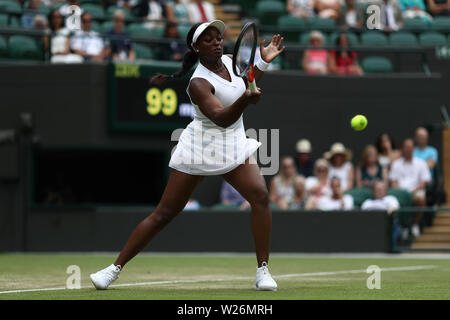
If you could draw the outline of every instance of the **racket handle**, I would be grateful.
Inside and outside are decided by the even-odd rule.
[[[254,79],[253,81],[249,81],[249,88],[252,94],[253,93],[257,92],[257,90],[256,82]]]

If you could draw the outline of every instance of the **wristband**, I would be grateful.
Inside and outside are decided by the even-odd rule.
[[[265,71],[269,68],[270,64],[270,63],[265,62],[261,57],[256,64],[256,66],[259,70],[264,72]]]

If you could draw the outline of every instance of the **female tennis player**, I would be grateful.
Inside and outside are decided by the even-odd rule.
[[[170,76],[159,74],[151,79],[152,83],[160,84],[171,78],[178,78],[187,74],[195,64],[199,62],[190,80],[187,91],[195,110],[194,120],[184,129],[169,163],[171,170],[169,180],[161,199],[155,210],[136,227],[114,263],[90,276],[96,289],[106,289],[118,276],[125,264],[142,250],[176,215],[182,211],[195,188],[206,175],[220,175],[244,196],[251,206],[251,225],[256,251],[257,265],[255,290],[277,290],[277,285],[270,275],[268,267],[271,227],[272,221],[267,188],[253,154],[262,143],[255,140],[247,138],[244,129],[242,115],[245,109],[251,104],[255,104],[261,99],[261,90],[252,93],[246,87],[246,81],[234,74],[232,67],[232,57],[223,54],[223,33],[226,27],[222,21],[216,20],[194,25],[187,34],[187,43],[189,50],[185,53],[181,69]],[[260,45],[261,60],[256,61],[255,78],[258,82],[271,61],[284,51],[283,38],[276,34],[267,47],[264,40]]]

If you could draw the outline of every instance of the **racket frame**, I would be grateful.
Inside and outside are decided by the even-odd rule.
[[[255,79],[254,78],[254,62],[257,44],[257,31],[255,23],[249,22],[244,25],[237,39],[233,52],[233,56],[232,63],[233,71],[236,76],[243,77],[247,76],[249,88],[252,93],[256,92],[257,88]],[[237,57],[241,42],[248,29],[250,29],[254,32],[254,39],[250,56],[249,63],[245,70],[242,70],[240,74],[237,71]]]

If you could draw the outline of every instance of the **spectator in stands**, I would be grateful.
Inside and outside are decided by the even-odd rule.
[[[314,0],[314,9],[317,13],[318,16],[322,18],[330,18],[336,20],[338,20],[340,14],[341,8],[341,4],[340,0]]]
[[[305,208],[306,201],[307,197],[307,194],[305,186],[305,178],[301,176],[297,176],[294,181],[294,194],[292,200],[289,204],[289,209],[293,209],[296,210]]]
[[[48,16],[49,26],[49,30],[51,34],[44,37],[44,44],[45,50],[51,54],[51,63],[83,63],[83,57],[79,55],[70,53],[70,30],[64,27],[64,19],[62,15],[58,9],[53,9]]]
[[[401,156],[401,152],[395,148],[395,142],[388,133],[381,133],[377,138],[375,143],[378,153],[378,160],[380,164],[384,167],[390,167],[390,164]]]
[[[339,25],[344,28],[349,29],[355,28],[356,29],[360,29],[363,25],[364,14],[361,8],[355,4],[355,0],[345,0],[346,5],[343,9],[340,14],[339,21]]]
[[[228,182],[224,181],[223,182],[220,193],[220,200],[222,204],[232,204],[239,205],[241,210],[244,210],[249,208],[250,206],[249,202],[232,186],[228,183]]]
[[[201,22],[205,22],[210,21],[215,19],[215,17],[214,8],[212,4],[206,1],[200,0],[192,0],[190,4],[189,2],[188,9],[188,15],[190,23],[193,24]]]
[[[342,75],[363,75],[363,71],[361,67],[357,64],[357,53],[352,50],[348,50],[349,42],[346,33],[340,33],[336,40],[336,44],[337,48],[330,51],[329,68],[330,72],[335,74]]]
[[[341,181],[338,177],[333,177],[330,182],[332,192],[331,196],[323,196],[318,200],[316,205],[316,209],[324,211],[345,210],[352,210],[354,207],[354,202],[353,197],[349,195],[345,195],[341,186]]]
[[[436,164],[438,160],[438,153],[437,149],[432,146],[428,146],[428,137],[429,139],[428,131],[422,127],[417,127],[415,134],[415,140],[416,146],[414,150],[413,156],[424,160],[427,164],[430,170],[431,175],[433,176],[433,171]]]
[[[329,161],[330,165],[329,170],[329,178],[338,177],[341,181],[340,186],[344,192],[352,188],[354,183],[354,169],[352,163],[350,162],[352,155],[351,150],[345,148],[345,147],[342,143],[338,142],[332,145],[329,151],[324,153],[324,158]]]
[[[387,194],[387,184],[382,181],[376,180],[372,186],[372,198],[366,200],[362,203],[361,208],[362,210],[373,211],[379,211],[377,210],[387,211],[389,214],[399,209],[400,205],[397,199],[393,196]]]
[[[416,206],[422,207],[426,205],[426,194],[425,190],[427,183],[431,182],[431,177],[429,169],[425,161],[419,158],[413,157],[414,147],[414,141],[411,139],[405,139],[402,148],[402,157],[394,161],[392,164],[389,177],[393,188],[398,188],[406,190],[412,194],[413,200],[413,204]],[[411,230],[412,233],[416,238],[420,233],[419,223],[423,214],[418,214],[413,218]]]
[[[188,11],[188,9],[186,1],[180,0],[169,0],[166,7],[167,13],[167,17],[170,21],[178,23],[185,23],[189,22]]]
[[[59,10],[63,17],[67,18],[66,17],[73,14],[74,13],[71,9],[71,5],[72,7],[74,5],[79,7],[81,6],[79,0],[67,0],[65,4],[60,7]],[[80,8],[81,12],[80,11],[81,15],[83,13],[83,9]]]
[[[430,14],[426,12],[426,8],[424,2],[424,0],[399,0],[399,4],[403,12],[403,17],[407,19],[412,18],[421,18],[427,21],[431,21],[432,19],[431,15]]]
[[[398,31],[402,27],[403,23],[403,15],[402,10],[397,0],[382,0],[380,7],[381,18],[380,23],[380,29],[386,32]]]
[[[42,1],[38,0],[30,0],[28,3],[27,7],[21,17],[21,23],[23,28],[27,28],[28,29],[33,28],[35,17],[39,15],[38,9]]]
[[[290,15],[301,18],[307,18],[315,16],[315,13],[313,8],[314,2],[314,0],[287,0],[286,10]]]
[[[186,49],[185,45],[176,40],[180,38],[176,24],[172,22],[168,22],[165,29],[164,34],[164,39],[173,39],[173,41],[169,43],[160,44],[161,60],[182,61],[184,53]]]
[[[364,149],[360,163],[356,170],[356,187],[372,187],[376,181],[381,181],[386,184],[388,183],[388,172],[387,168],[380,165],[378,161],[378,153],[376,147],[373,145],[367,145]]]
[[[135,52],[133,48],[133,44],[128,33],[124,31],[125,21],[125,13],[119,9],[114,12],[113,19],[113,29],[107,33],[109,42],[109,46],[111,60],[116,61],[131,61],[135,60]]]
[[[314,163],[311,158],[311,151],[312,153],[311,143],[306,139],[300,139],[296,144],[296,154],[295,161],[297,169],[298,174],[306,178],[314,174]]]
[[[103,40],[97,32],[91,30],[92,16],[87,11],[81,15],[81,30],[76,31],[74,35],[71,39],[71,47],[74,53],[81,55],[85,61],[100,62],[104,61],[104,60],[107,55],[108,51],[105,45]]]
[[[166,0],[140,0],[137,4],[133,9],[137,16],[143,18],[147,21],[143,25],[148,28],[153,28],[158,26],[162,24],[158,20],[163,19],[164,15],[164,8],[166,4]]]
[[[295,177],[297,176],[294,161],[292,157],[285,157],[281,159],[281,166],[279,174],[272,178],[270,188],[270,200],[281,209],[289,209],[289,204],[292,200],[294,195],[294,185]]]
[[[305,188],[309,196],[305,206],[306,209],[311,209],[315,208],[318,200],[323,196],[331,196],[331,191],[329,177],[329,164],[326,160],[321,158],[315,161],[314,172],[314,176],[307,177],[305,183]]]
[[[430,11],[433,16],[450,16],[450,0],[428,0],[427,3],[428,10]]]
[[[329,72],[328,68],[329,60],[329,55],[327,51],[323,48],[324,42],[324,38],[321,32],[317,31],[312,31],[309,37],[309,43],[312,48],[305,50],[303,57],[302,66],[305,71],[309,74],[320,74],[324,75]]]

